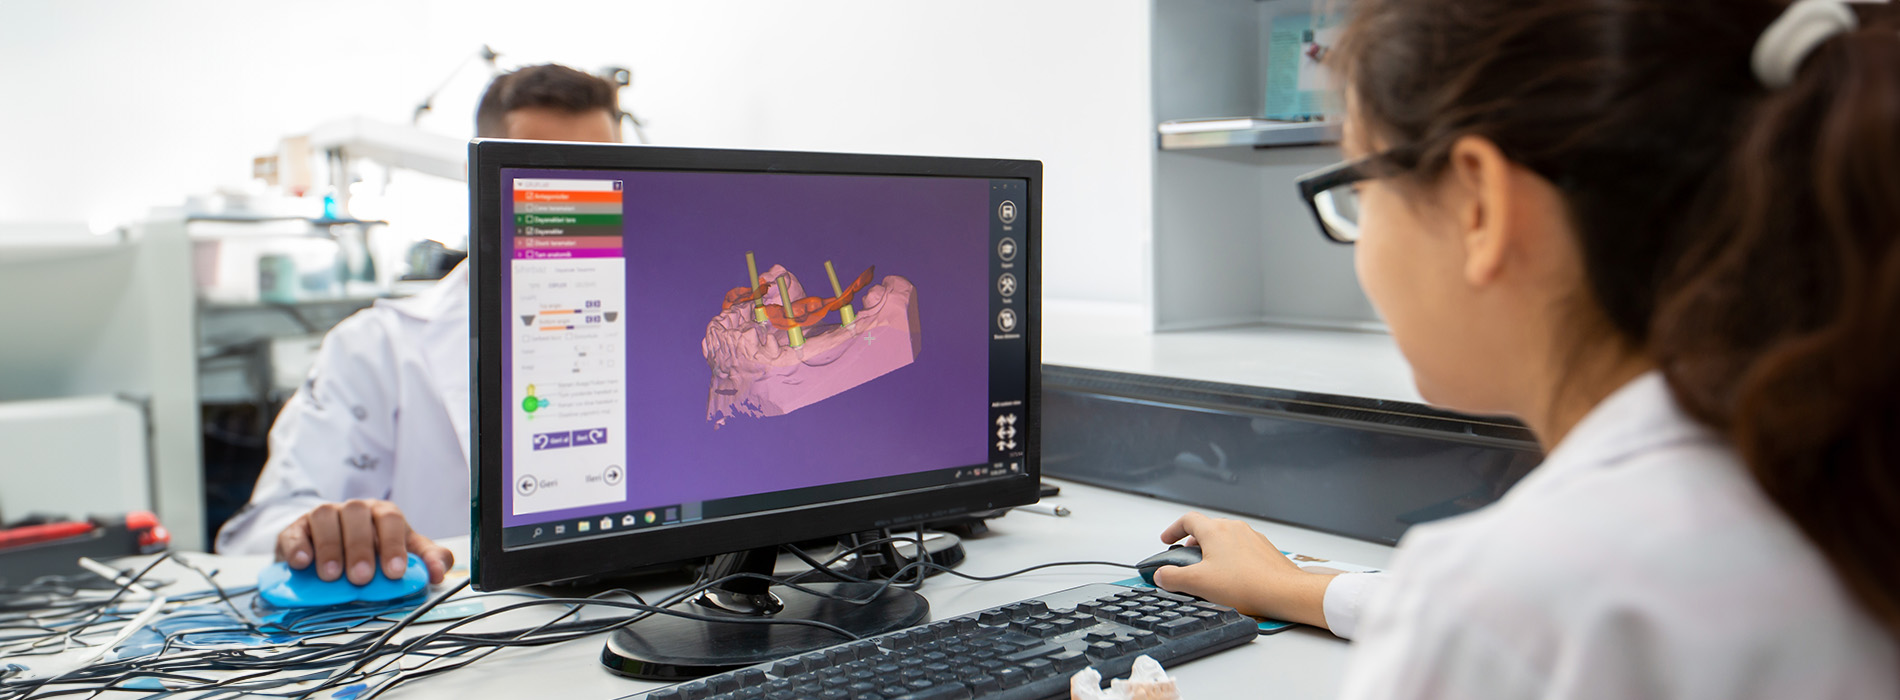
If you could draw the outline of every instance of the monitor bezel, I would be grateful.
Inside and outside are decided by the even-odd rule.
[[[476,139],[469,144],[471,306],[470,310],[471,432],[471,580],[478,590],[495,590],[611,573],[710,555],[861,531],[912,526],[932,520],[1036,502],[1040,479],[1041,356],[1040,351],[1040,207],[1042,162],[1026,160],[662,147],[636,145]],[[482,335],[486,319],[500,314],[502,265],[500,208],[503,168],[685,171],[1015,179],[1026,180],[1023,280],[1027,377],[1024,469],[1020,475],[788,508],[640,532],[503,549],[503,498],[482,498],[503,492],[503,446],[500,437],[506,412],[500,402],[481,399],[501,395],[503,357],[500,334]]]

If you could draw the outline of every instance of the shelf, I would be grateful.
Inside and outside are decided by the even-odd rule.
[[[189,223],[200,222],[240,223],[274,222],[279,221],[303,221],[315,226],[322,227],[342,225],[378,226],[387,225],[388,221],[345,218],[308,217],[284,215],[246,215],[201,214],[190,216],[185,220]]]
[[[1168,134],[1157,134],[1160,150],[1169,151],[1238,147],[1265,148],[1319,145],[1337,143],[1339,139],[1339,125],[1332,122],[1300,122],[1281,124],[1261,128]]]

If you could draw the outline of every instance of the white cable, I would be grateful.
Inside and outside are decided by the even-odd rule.
[[[1830,39],[1858,28],[1858,20],[1852,9],[1843,0],[1796,0],[1764,31],[1754,47],[1751,64],[1756,77],[1769,89],[1779,89],[1791,84],[1800,66],[1816,47]]]
[[[45,681],[41,685],[56,685],[58,679],[91,665],[139,630],[150,624],[163,610],[168,601],[166,597],[138,584],[122,573],[87,557],[81,557],[78,562],[80,566],[126,588],[129,592],[153,596],[147,607],[123,626],[113,638],[104,644],[97,645],[76,663]]]

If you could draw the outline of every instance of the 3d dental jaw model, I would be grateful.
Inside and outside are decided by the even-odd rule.
[[[706,416],[717,428],[737,416],[759,418],[784,415],[838,395],[916,361],[923,347],[916,288],[905,277],[890,275],[873,285],[875,267],[867,269],[847,286],[842,286],[829,260],[824,265],[833,296],[811,295],[797,277],[778,264],[760,275],[753,252],[746,255],[750,285],[733,288],[725,296],[721,312],[710,321],[701,347],[712,374]],[[863,304],[853,308],[860,294]]]

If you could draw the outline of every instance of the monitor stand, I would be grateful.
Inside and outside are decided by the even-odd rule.
[[[812,626],[779,624],[775,625],[701,621],[666,615],[656,615],[614,632],[603,649],[601,661],[613,673],[640,679],[671,682],[724,672],[850,641],[833,632]],[[892,586],[864,604],[835,600],[783,586],[774,587],[761,579],[738,579],[674,607],[679,610],[708,616],[741,619],[797,619],[821,621],[866,637],[915,626],[928,619],[928,603],[917,592]],[[718,556],[707,569],[708,580],[740,573],[774,574],[778,547],[767,547]],[[800,583],[808,589],[842,597],[864,599],[878,593],[878,583]]]
[[[834,561],[832,571],[848,576],[877,581],[887,580],[902,574],[897,584],[913,584],[917,580],[942,573],[942,568],[911,567],[919,561],[917,544],[922,543],[924,560],[945,568],[953,568],[962,563],[967,555],[959,537],[948,532],[930,531],[897,533],[887,530],[873,530],[840,536],[834,551],[815,555],[819,560]],[[809,579],[823,574],[813,571],[792,580]],[[879,539],[894,540],[874,547],[865,544]]]

